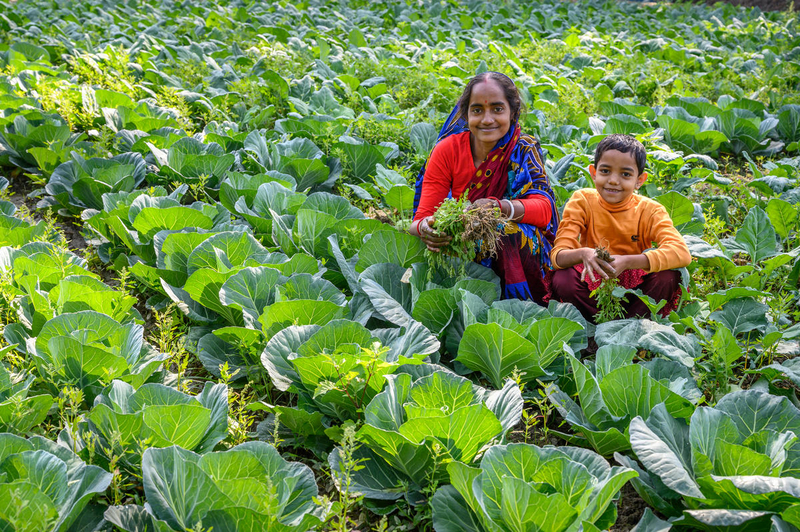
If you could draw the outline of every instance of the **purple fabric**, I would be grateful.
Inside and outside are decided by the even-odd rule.
[[[580,272],[574,266],[566,269],[555,271],[552,280],[552,287],[553,299],[573,304],[586,319],[594,323],[594,316],[598,311],[596,300],[590,296],[591,290],[586,282],[580,281]],[[672,301],[680,286],[680,273],[674,269],[645,274],[641,283],[636,288],[657,301],[663,300]],[[635,296],[630,296],[627,303],[623,303],[627,318],[638,317],[650,318],[650,311],[646,305]]]

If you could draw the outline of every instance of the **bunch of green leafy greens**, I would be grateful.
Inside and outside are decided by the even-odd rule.
[[[434,219],[433,228],[440,233],[451,237],[451,241],[437,252],[426,251],[426,258],[432,269],[440,269],[451,275],[456,273],[456,263],[461,262],[459,273],[464,273],[464,264],[474,259],[477,254],[481,256],[496,256],[499,242],[498,226],[505,220],[499,208],[484,208],[473,205],[464,194],[460,199],[446,198],[437,211]]]

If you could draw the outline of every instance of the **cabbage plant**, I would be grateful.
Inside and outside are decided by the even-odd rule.
[[[33,241],[46,239],[49,235],[46,223],[43,221],[33,224],[27,221],[14,216],[17,207],[12,203],[4,200],[0,200],[0,246],[13,246],[18,247]],[[4,190],[6,186],[0,186],[0,191]]]
[[[13,530],[19,532],[65,532],[72,529],[93,530],[100,520],[91,518],[95,513],[87,505],[96,494],[103,493],[113,479],[111,474],[94,465],[87,465],[68,449],[42,437],[36,436],[28,440],[11,434],[3,433],[0,437],[0,526],[4,530]]]
[[[605,530],[613,525],[616,519],[616,508],[613,502],[627,481],[637,476],[635,471],[626,467],[611,467],[603,458],[589,450],[571,447],[539,447],[527,444],[496,445],[487,450],[478,469],[455,461],[446,467],[452,484],[438,489],[432,500],[434,529],[438,532],[487,532],[502,531],[555,532]]]
[[[227,228],[230,222],[230,213],[220,205],[212,205],[198,201],[188,205],[180,204],[187,187],[183,186],[168,194],[160,187],[128,192],[106,193],[102,195],[102,202],[99,207],[87,209],[81,214],[85,223],[103,242],[97,252],[104,261],[117,261],[119,253],[129,254],[128,262],[132,264],[140,262],[155,268],[159,241],[163,241],[165,234],[158,235],[161,231],[174,232],[189,228],[192,232],[219,231]]]
[[[408,327],[396,329],[376,329],[371,331],[355,321],[338,319],[323,325],[291,326],[279,332],[268,341],[260,359],[276,388],[282,391],[291,391],[298,394],[297,406],[271,406],[270,410],[280,416],[280,426],[286,427],[292,434],[287,436],[287,443],[296,442],[321,449],[330,449],[332,443],[326,434],[326,430],[333,422],[362,420],[365,408],[384,387],[387,376],[401,370],[404,366],[419,365],[438,349],[440,342],[423,326],[415,321]]]
[[[432,365],[419,366],[405,366],[402,373],[386,376],[386,388],[372,400],[365,410],[365,423],[356,434],[362,445],[355,453],[356,459],[363,460],[363,468],[352,473],[351,491],[359,492],[369,499],[393,501],[405,496],[412,505],[421,503],[432,485],[449,482],[449,474],[444,464],[456,461],[471,465],[489,445],[503,442],[508,431],[520,421],[524,401],[518,386],[510,379],[501,390],[489,391],[475,385],[469,380]],[[337,448],[330,456],[329,461],[337,479],[341,481],[342,470],[341,449]]]
[[[645,469],[632,483],[644,500],[664,514],[681,517],[675,523],[710,530],[766,530],[774,520],[779,519],[796,526],[800,525],[800,421],[800,411],[786,397],[778,397],[754,390],[732,392],[722,398],[715,407],[699,407],[688,422],[674,418],[663,403],[656,406],[647,418],[637,417],[631,421],[630,432],[631,448]],[[639,470],[638,464],[617,453],[617,461]]]
[[[124,380],[136,388],[148,380],[167,357],[144,341],[144,331],[141,325],[133,323],[121,324],[107,315],[90,310],[59,315],[47,321],[37,336],[27,339],[24,346],[17,347],[32,357],[42,380],[56,393],[66,384],[81,389],[85,393],[87,401],[91,402],[105,384],[114,379]]]
[[[115,290],[100,280],[97,275],[89,271],[85,260],[50,243],[35,242],[24,245],[19,249],[4,248],[0,253],[0,268],[11,273],[10,287],[15,294],[13,306],[16,310],[16,322],[8,324],[4,332],[7,339],[13,343],[24,344],[25,338],[38,335],[44,323],[60,314],[88,310],[93,310],[107,315],[121,323],[136,321],[143,322],[141,315],[133,306],[137,299],[123,291]]]
[[[33,427],[43,422],[53,402],[53,398],[46,394],[30,394],[30,389],[35,380],[35,375],[18,375],[8,370],[4,364],[0,362],[0,429],[19,434],[23,434],[27,432]],[[0,356],[10,351],[11,347],[0,350]]]
[[[203,530],[249,532],[271,531],[286,532],[305,532],[323,523],[328,509],[315,502],[318,490],[314,475],[308,466],[295,462],[286,462],[274,447],[263,442],[251,441],[239,445],[227,451],[199,455],[176,446],[160,449],[151,448],[145,451],[142,464],[144,490],[148,505],[144,508],[133,505],[111,507],[105,513],[106,520],[128,532]]]
[[[342,421],[359,419],[364,409],[383,388],[387,376],[406,364],[422,364],[422,360],[439,344],[430,340],[421,325],[424,343],[413,344],[404,353],[392,348],[392,344],[384,347],[378,338],[361,324],[347,320],[334,320],[323,326],[293,326],[283,334],[279,333],[267,343],[262,359],[277,389],[284,391],[291,390],[299,394],[298,407],[319,411],[331,418]],[[419,334],[415,328],[403,332],[407,335]]]
[[[88,432],[93,435],[100,453],[108,459],[120,457],[129,464],[136,465],[140,463],[141,449],[145,447],[165,447],[174,445],[203,454],[210,451],[227,435],[228,423],[228,388],[223,384],[207,383],[201,393],[196,396],[189,396],[173,388],[155,383],[144,384],[136,390],[126,382],[116,380],[95,399],[95,405],[86,416],[87,421],[83,426],[82,436],[85,440]]]
[[[64,207],[64,212],[76,214],[86,208],[103,209],[103,194],[109,192],[132,191],[144,181],[146,172],[146,164],[140,153],[125,153],[108,158],[96,158],[84,159],[73,151],[73,160],[64,163],[55,168],[45,189],[53,197],[41,203],[40,207],[55,205]]]
[[[547,386],[548,398],[577,435],[554,431],[572,443],[590,446],[603,455],[630,449],[628,427],[633,417],[647,415],[656,404],[663,402],[670,414],[676,417],[687,418],[694,412],[694,404],[701,398],[701,394],[687,368],[677,362],[657,358],[642,364],[632,364],[637,349],[627,346],[603,346],[597,351],[595,362],[583,363],[572,354],[568,354],[577,391],[578,404],[554,382]]]

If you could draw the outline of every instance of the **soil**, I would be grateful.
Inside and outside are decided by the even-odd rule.
[[[616,523],[610,530],[610,532],[626,532],[631,530],[638,523],[647,507],[645,502],[628,482],[621,491],[619,501],[617,502],[618,512],[618,517]]]

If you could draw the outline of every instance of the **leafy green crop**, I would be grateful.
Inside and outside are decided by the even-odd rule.
[[[45,531],[52,532],[65,532],[73,526],[92,528],[98,525],[102,518],[88,504],[93,497],[105,491],[112,479],[111,474],[94,465],[86,465],[73,452],[37,435],[29,440],[4,432],[0,437],[0,523],[12,530],[23,532]]]
[[[434,525],[439,532],[485,532],[500,530],[552,531],[605,530],[616,521],[616,509],[613,500],[627,481],[637,476],[637,472],[625,467],[610,467],[602,458],[588,450],[572,448],[539,447],[525,444],[494,445],[487,451],[478,469],[455,461],[447,466],[453,484],[439,489],[432,500]]]
[[[547,387],[549,400],[578,434],[557,433],[572,443],[589,445],[597,452],[606,456],[616,452],[626,451],[630,448],[628,430],[631,419],[637,416],[648,415],[655,405],[663,403],[670,414],[678,418],[688,418],[694,410],[694,403],[700,399],[700,394],[688,370],[679,363],[662,359],[655,359],[647,363],[632,364],[636,351],[633,347],[605,346],[598,350],[594,364],[583,364],[572,354],[567,355],[572,369],[580,405],[575,402],[554,383]]]
[[[144,532],[149,530],[180,531],[200,526],[217,530],[260,531],[265,529],[286,532],[304,532],[324,521],[326,509],[315,502],[318,492],[312,471],[303,464],[285,461],[273,447],[265,443],[254,441],[239,445],[227,451],[199,455],[176,446],[145,450],[142,467],[145,494],[149,503],[148,509],[132,505],[112,507],[106,511],[104,518],[127,532]]]
[[[136,389],[124,382],[115,379],[103,393],[97,396],[94,407],[86,414],[87,422],[82,436],[86,441],[89,437],[108,461],[113,457],[120,458],[129,465],[140,465],[141,449],[174,445],[200,453],[208,452],[227,435],[228,421],[227,387],[222,384],[207,384],[201,393],[194,398],[169,387],[156,383],[145,384]]]
[[[798,338],[800,291],[800,27],[792,13],[714,4],[542,0],[534,3],[448,2],[202,2],[188,10],[173,2],[0,0],[0,279],[0,387],[0,428],[31,439],[6,438],[15,453],[0,461],[0,529],[169,531],[431,529],[599,531],[614,525],[614,499],[630,470],[611,468],[590,450],[507,444],[519,440],[549,443],[554,436],[628,460],[644,498],[669,524],[647,510],[636,530],[661,531],[671,528],[787,532],[800,524],[794,469]],[[588,170],[597,143],[611,133],[632,134],[646,146],[648,179],[638,192],[664,205],[694,258],[680,276],[685,289],[675,313],[659,316],[663,303],[644,299],[653,316],[591,325],[569,304],[502,300],[499,274],[472,262],[472,243],[451,263],[458,276],[429,267],[422,240],[406,232],[412,211],[415,178],[469,77],[496,69],[513,79],[526,106],[519,126],[538,139],[559,210],[577,189],[593,186]],[[17,479],[22,454],[47,452],[66,464],[66,476],[48,482],[61,462]],[[283,462],[277,447],[315,468]],[[88,487],[73,475],[82,470],[99,478]],[[713,450],[692,442],[697,433],[715,443]],[[647,453],[654,448],[674,462],[660,462]],[[74,503],[50,498],[75,490]],[[108,472],[79,462],[66,448]],[[376,524],[368,512],[391,514]],[[636,294],[618,287],[610,295]]]
[[[17,349],[31,357],[37,368],[39,375],[56,394],[61,387],[67,385],[83,390],[89,403],[111,379],[121,379],[137,388],[146,382],[168,356],[160,353],[143,340],[143,326],[133,323],[121,324],[105,314],[90,310],[58,315],[44,323],[36,337],[26,339],[25,345],[18,345]]]
[[[632,484],[647,502],[668,515],[683,515],[679,522],[706,528],[737,524],[729,530],[749,530],[771,521],[774,515],[796,526],[800,501],[798,494],[800,451],[796,436],[799,432],[800,412],[788,400],[752,390],[729,393],[714,407],[699,407],[687,423],[670,415],[664,403],[657,405],[646,419],[638,416],[630,422],[630,446],[646,470]],[[638,465],[617,453],[617,460],[638,470]],[[732,520],[732,515],[741,510],[742,519]]]
[[[523,401],[518,387],[511,380],[500,390],[490,392],[474,385],[469,380],[431,366],[406,366],[403,373],[387,376],[385,390],[375,396],[365,410],[365,424],[357,431],[358,438],[363,444],[356,452],[357,459],[364,461],[363,468],[353,474],[353,489],[372,499],[391,501],[405,496],[411,504],[420,504],[427,490],[449,478],[445,465],[450,462],[472,463],[483,448],[493,442],[503,442],[507,432],[520,421]],[[339,450],[334,450],[328,459],[335,474],[342,475]]]
[[[43,422],[53,402],[52,396],[43,394],[29,396],[30,388],[36,377],[32,375],[17,375],[8,370],[4,365],[0,364],[0,429],[19,434],[25,434],[33,427]],[[9,351],[12,347],[8,347],[3,351]]]

